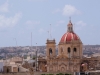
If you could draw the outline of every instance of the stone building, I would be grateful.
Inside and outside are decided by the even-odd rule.
[[[23,58],[21,57],[14,57],[6,60],[4,60],[3,71],[3,72],[7,73],[12,72],[24,72],[29,71],[23,67],[22,66]]]
[[[41,57],[41,59],[39,58],[38,62],[38,66],[39,70],[45,71],[48,72],[80,72],[80,67],[81,63],[80,63],[82,59],[83,54],[82,49],[82,43],[78,35],[74,32],[73,28],[73,24],[72,24],[71,20],[70,20],[67,26],[67,30],[63,36],[62,36],[60,41],[58,45],[58,52],[56,56],[56,44],[55,40],[48,40],[47,38],[46,47],[46,56],[43,60]],[[44,68],[44,69],[41,68],[45,67]]]

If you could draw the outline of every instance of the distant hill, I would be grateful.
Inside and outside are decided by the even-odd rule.
[[[20,46],[18,47],[1,47],[0,49],[0,53],[20,53],[32,51],[35,51],[37,47],[38,52],[43,53],[45,53],[46,47],[47,46],[31,46],[33,47],[29,46]],[[89,54],[90,55],[96,53],[100,53],[100,45],[83,45],[83,54]],[[57,50],[57,46],[56,49]],[[57,52],[58,51],[56,51],[56,52]]]

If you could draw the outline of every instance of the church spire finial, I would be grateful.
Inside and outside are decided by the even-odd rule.
[[[69,22],[71,22],[71,15],[69,18]]]

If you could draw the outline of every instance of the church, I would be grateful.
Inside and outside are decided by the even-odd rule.
[[[79,37],[74,31],[73,29],[73,25],[70,19],[69,22],[67,25],[67,30],[61,38],[61,39],[58,45],[58,52],[56,55],[56,42],[55,40],[51,40],[47,39],[46,46],[46,54],[45,58],[38,58],[38,70],[40,70],[46,72],[80,72],[81,67],[80,67],[83,54],[82,49],[82,44],[83,46],[82,42]]]

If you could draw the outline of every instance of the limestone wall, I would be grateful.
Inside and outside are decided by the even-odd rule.
[[[100,72],[91,72],[90,75],[100,75]]]
[[[30,75],[30,73],[24,73],[26,72],[22,73],[23,72],[19,73],[0,73],[0,75]],[[34,75],[38,75],[45,74],[52,74],[56,75],[57,73],[58,72],[54,73],[44,72],[35,72]],[[100,75],[100,72],[92,72],[88,75]],[[72,75],[74,75],[73,73]],[[64,73],[63,72],[63,74],[64,74]]]
[[[38,75],[45,74],[51,74],[55,75],[61,72],[35,72],[34,75]],[[70,74],[75,75],[73,73]],[[65,74],[67,73],[62,73]]]
[[[28,73],[0,73],[0,75],[31,75]]]
[[[21,73],[23,72],[19,73],[15,72],[17,73],[0,73],[0,75],[30,75],[30,73],[24,73],[26,72]],[[53,73],[47,72],[35,72],[34,75],[38,75],[45,74],[54,74],[55,75],[59,73],[55,72],[51,72]],[[63,74],[65,74],[64,72]],[[73,75],[73,74],[72,73],[72,75]]]

